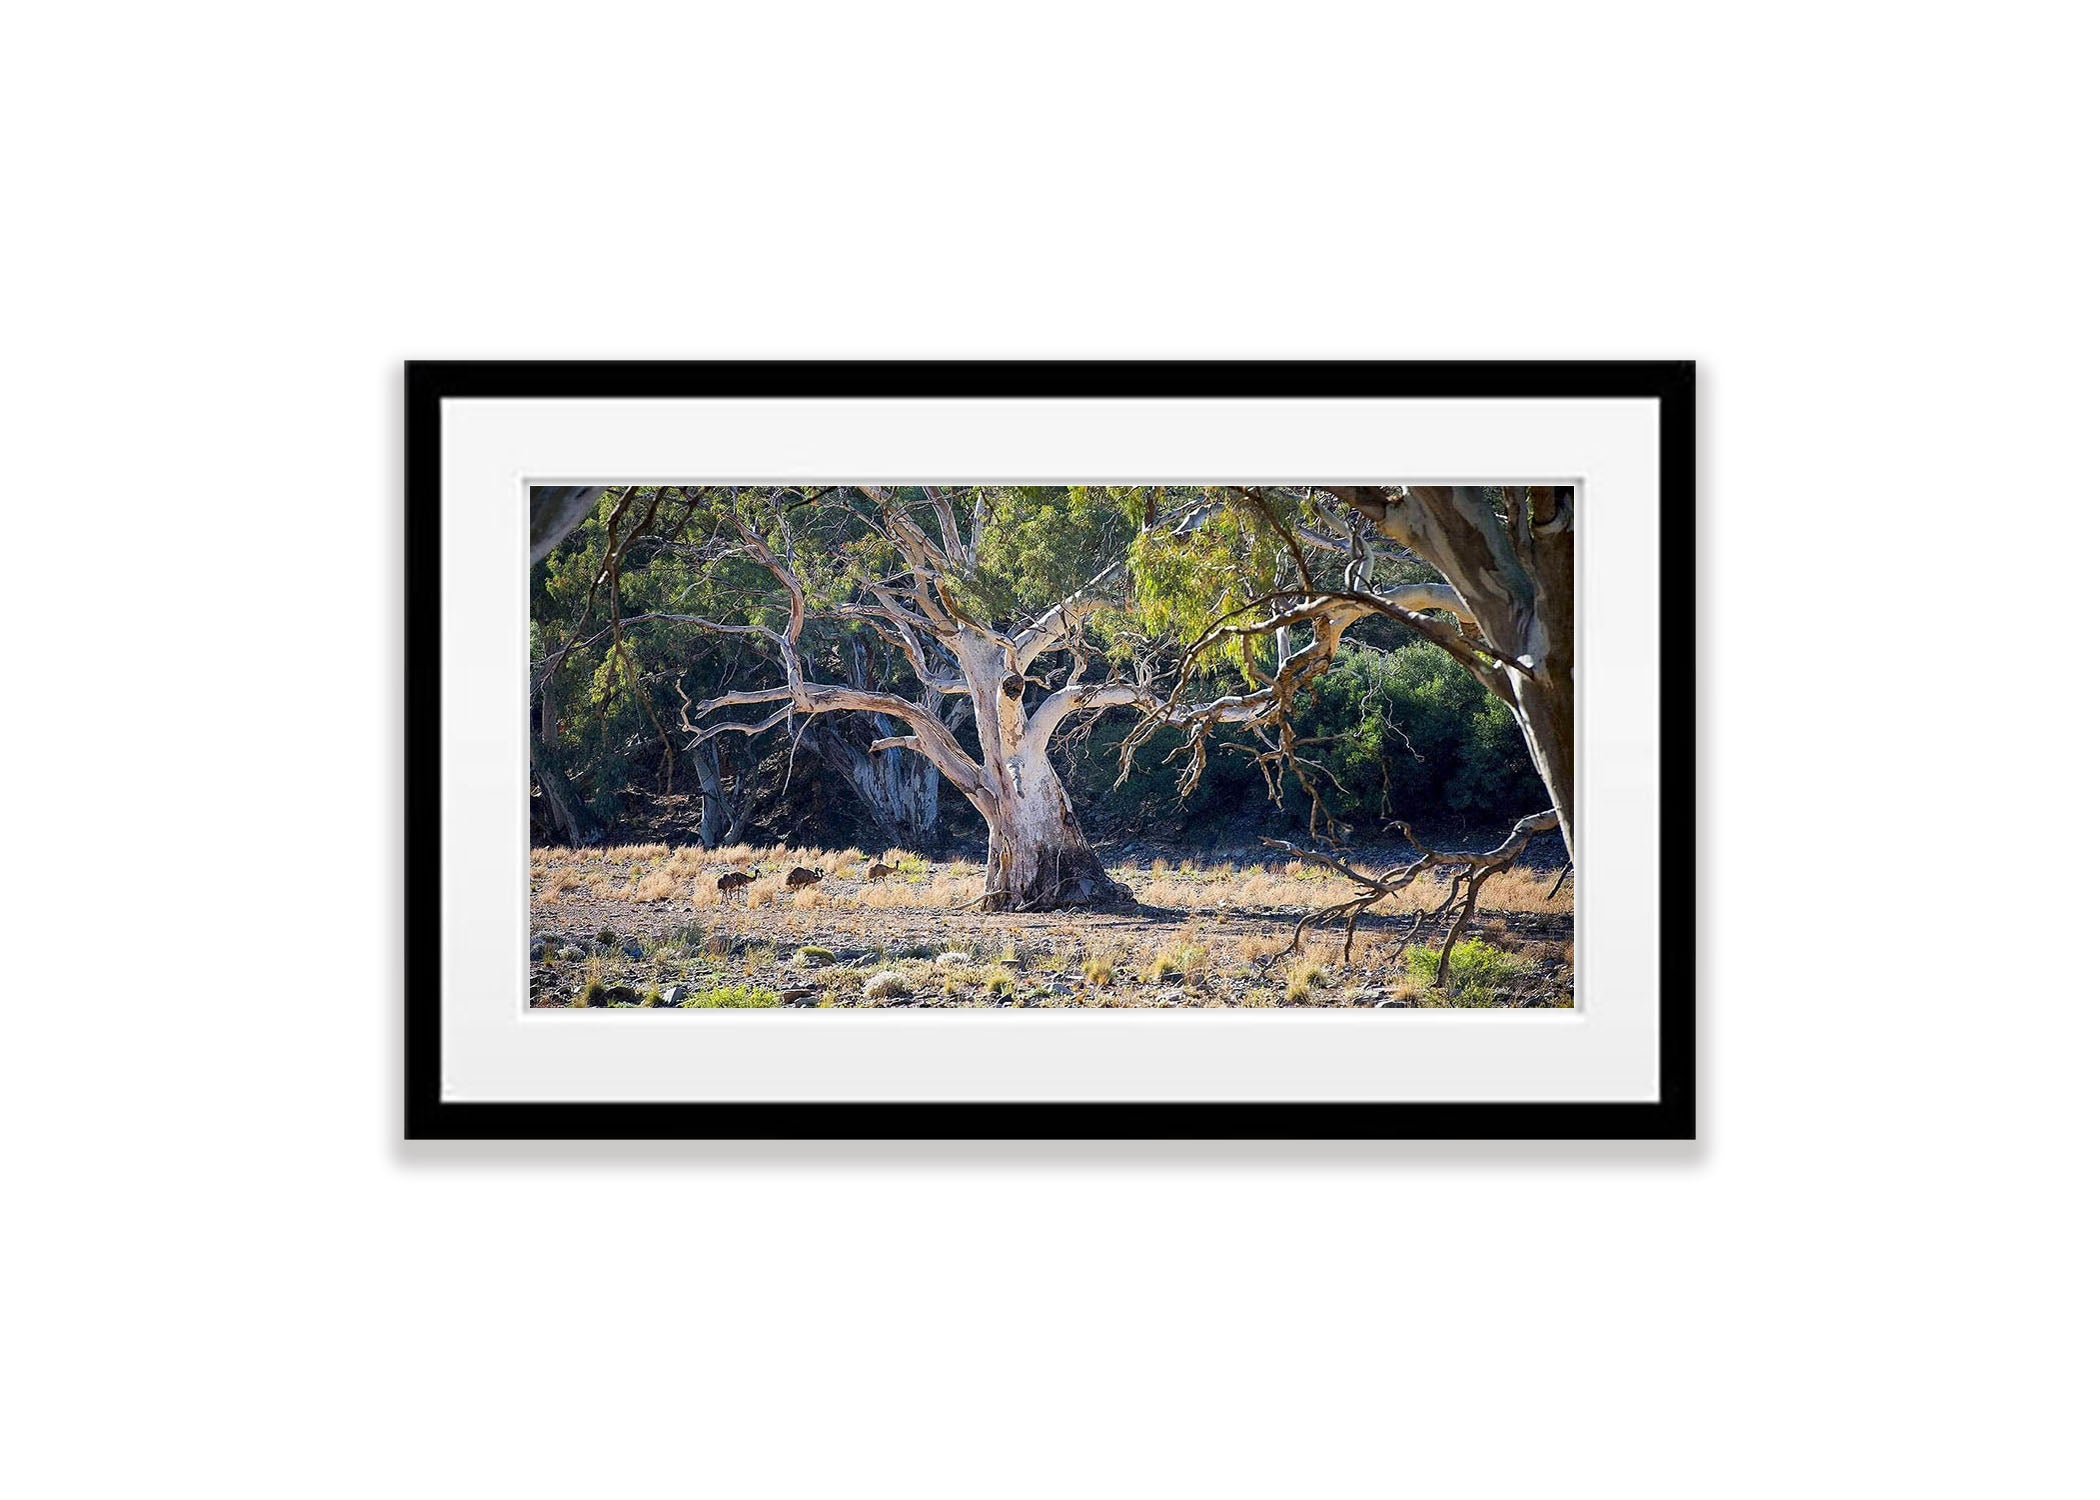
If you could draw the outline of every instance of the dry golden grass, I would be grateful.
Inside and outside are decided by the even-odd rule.
[[[982,871],[972,862],[933,863],[901,849],[885,850],[879,858],[897,873],[871,883],[865,873],[877,857],[860,850],[746,844],[709,851],[692,846],[637,844],[585,850],[537,848],[530,853],[533,901],[547,907],[579,892],[598,902],[687,903],[692,909],[723,914],[766,912],[771,923],[807,924],[835,908],[965,910],[982,894]],[[1338,875],[1300,861],[1199,864],[1158,858],[1146,869],[1126,865],[1114,871],[1147,904],[1176,911],[1299,914],[1341,901],[1359,889]],[[1478,915],[1566,914],[1575,907],[1572,879],[1553,892],[1556,872],[1519,868],[1494,876],[1482,889]],[[1424,880],[1373,908],[1379,915],[1404,915],[1441,904],[1449,889],[1448,880]],[[1234,952],[1242,964],[1264,964],[1284,945],[1283,937],[1242,934],[1217,959]],[[785,888],[785,873],[797,864],[823,871],[824,882],[792,893]],[[729,871],[756,872],[757,878],[743,890],[723,894],[714,882]],[[1073,946],[1058,965],[1068,971],[1084,966],[1088,953]],[[1208,948],[1210,942],[1192,926],[1175,939]],[[1384,851],[1363,861],[1365,869],[1403,857],[1399,852]],[[1158,953],[1128,956],[1141,975]],[[1077,928],[1051,929],[1078,944]],[[1366,948],[1359,942],[1353,967],[1366,963]]]
[[[1310,1003],[1315,989],[1327,987],[1332,982],[1324,966],[1309,956],[1295,964],[1287,977],[1285,993],[1287,1000],[1295,1004]]]
[[[670,868],[666,866],[652,871],[635,883],[635,899],[646,902],[671,900],[677,894],[682,882],[674,875]]]

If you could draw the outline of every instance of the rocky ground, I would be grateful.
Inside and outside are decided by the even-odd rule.
[[[717,851],[649,845],[596,850],[534,850],[530,973],[534,1006],[833,1007],[971,1007],[1568,1006],[1573,1002],[1573,894],[1568,885],[1549,894],[1553,871],[1518,869],[1491,881],[1443,987],[1432,983],[1439,931],[1409,932],[1417,906],[1441,902],[1445,886],[1410,893],[1398,911],[1365,916],[1345,963],[1339,928],[1311,930],[1297,952],[1288,948],[1298,918],[1346,892],[1338,878],[1288,861],[1154,861],[1113,866],[1136,899],[1104,910],[985,914],[966,905],[982,886],[974,865],[932,863],[890,851],[896,875],[869,880],[870,856],[854,851],[783,849]],[[732,868],[756,874],[753,885],[725,897],[715,878]],[[820,884],[790,892],[784,875],[796,865],[821,872]]]

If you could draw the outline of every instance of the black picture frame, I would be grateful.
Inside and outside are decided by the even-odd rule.
[[[663,362],[411,361],[405,367],[405,1136],[410,1139],[1690,1139],[1695,1137],[1694,665],[1695,661],[1695,368],[1692,362]],[[1671,873],[1661,890],[1658,1098],[1651,1102],[1005,1102],[815,1103],[463,1102],[441,1098],[439,734],[441,403],[449,398],[893,397],[910,398],[1655,398],[1660,404],[1661,779],[1659,860]]]

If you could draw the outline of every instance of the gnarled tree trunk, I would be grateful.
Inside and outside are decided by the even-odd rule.
[[[549,747],[537,736],[529,736],[532,772],[539,783],[549,820],[559,838],[574,848],[600,843],[604,835],[603,827],[574,789]]]
[[[1067,793],[1044,751],[1027,748],[999,768],[1000,790],[986,816],[990,834],[985,880],[987,910],[1031,910],[1063,905],[1090,904],[1129,896],[1129,890],[1111,878],[1077,825]]]

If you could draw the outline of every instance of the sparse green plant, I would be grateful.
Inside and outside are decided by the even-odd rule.
[[[1315,989],[1329,987],[1332,978],[1320,963],[1308,958],[1295,964],[1288,975],[1285,992],[1287,1000],[1293,1004],[1305,1004],[1311,1000]]]
[[[1001,970],[992,972],[986,979],[985,988],[988,995],[997,998],[1008,998],[1016,993],[1016,981],[1010,973]]]
[[[1165,945],[1146,965],[1141,975],[1147,983],[1159,983],[1171,978],[1182,978],[1195,972],[1203,966],[1207,959],[1207,951],[1201,944],[1190,941],[1179,941]]]
[[[742,984],[726,984],[702,990],[681,1002],[682,1008],[765,1008],[778,1007],[782,1002],[777,992],[755,986]]]
[[[815,945],[806,945],[797,950],[797,963],[803,968],[813,968],[832,964],[837,961],[835,953],[830,949]]]
[[[597,942],[608,947],[617,941],[617,933],[612,929],[608,927],[600,930],[596,936]]]
[[[1088,955],[1082,962],[1081,972],[1087,982],[1099,986],[1104,986],[1110,983],[1113,977],[1115,967],[1112,957],[1104,953]]]
[[[582,1007],[602,1007],[608,1004],[608,987],[601,979],[593,978],[585,983],[579,992],[575,1003]]]

